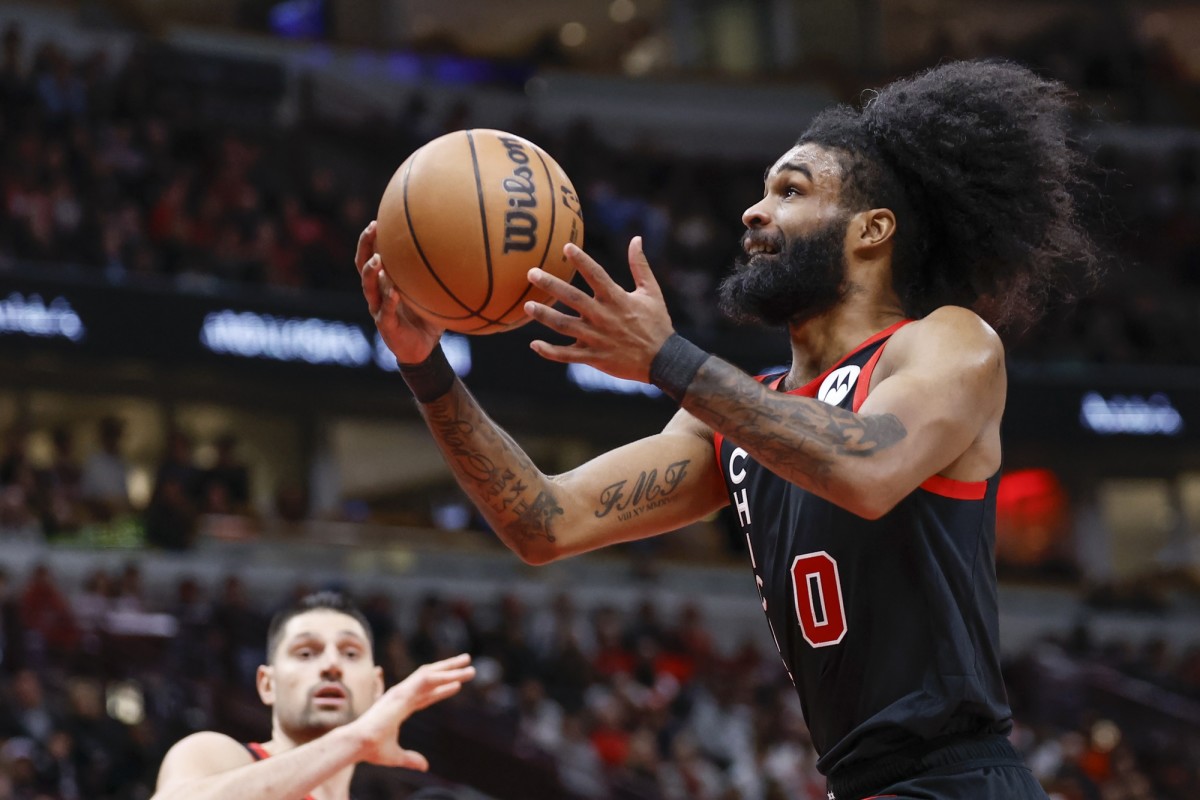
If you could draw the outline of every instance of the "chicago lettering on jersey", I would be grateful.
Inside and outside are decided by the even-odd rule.
[[[729,459],[728,473],[733,484],[739,485],[746,479],[746,470],[741,466],[750,455],[743,449],[737,446],[731,453]],[[749,527],[751,520],[748,497],[748,489],[744,487],[739,490],[735,490],[732,494],[739,521],[743,528]]]

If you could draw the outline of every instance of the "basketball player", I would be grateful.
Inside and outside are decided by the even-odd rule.
[[[257,688],[264,703],[272,707],[272,738],[264,743],[241,743],[219,732],[198,732],[176,743],[167,754],[159,771],[156,800],[246,797],[261,800],[346,800],[356,763],[365,762],[425,771],[429,762],[419,753],[402,749],[398,743],[399,727],[412,713],[453,695],[475,674],[467,654],[420,667],[407,678],[384,692],[382,669],[374,664],[372,635],[365,617],[339,593],[318,591],[277,614],[269,627],[266,665],[258,667]]]
[[[864,109],[827,109],[765,173],[764,197],[743,212],[745,257],[720,287],[720,303],[733,317],[787,327],[793,353],[789,370],[756,380],[676,334],[638,238],[628,248],[635,289],[627,293],[579,248],[565,248],[591,289],[591,295],[534,268],[528,278],[568,309],[529,302],[527,313],[572,343],[532,342],[533,351],[551,361],[588,364],[616,377],[652,382],[682,407],[661,433],[609,452],[566,474],[547,476],[485,414],[451,371],[437,344],[440,332],[408,312],[373,252],[374,224],[363,233],[356,256],[368,305],[449,465],[501,540],[532,565],[677,528],[733,505],[771,630],[799,695],[832,800],[878,797],[1007,800],[1046,797],[1005,737],[1012,724],[1000,670],[994,528],[1006,380],[1004,350],[993,325],[1030,320],[1074,261],[1091,271],[1097,250],[1076,219],[1071,192],[1080,184],[1081,159],[1067,146],[1067,90],[1011,63],[964,62],[945,65],[875,92]]]

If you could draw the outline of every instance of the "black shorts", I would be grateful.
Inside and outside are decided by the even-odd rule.
[[[924,752],[900,758],[885,760],[862,769],[850,769],[848,773],[830,777],[828,784],[828,800],[962,800],[1047,800],[1046,794],[1008,741],[1002,736],[989,736],[943,743]]]

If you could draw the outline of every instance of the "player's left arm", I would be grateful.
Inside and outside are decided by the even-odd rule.
[[[682,404],[689,412],[747,450],[760,463],[785,478],[861,516],[877,519],[929,478],[955,468],[948,476],[968,481],[988,478],[999,466],[998,421],[1003,408],[1006,387],[1003,348],[996,334],[977,315],[965,309],[947,306],[894,334],[876,368],[880,376],[857,413],[813,399],[772,391],[719,358],[708,358],[689,387]]]
[[[687,386],[681,404],[695,419],[742,447],[773,472],[860,516],[877,519],[934,474],[970,481],[989,477],[1000,465],[998,429],[1006,388],[1003,348],[995,332],[967,308],[944,307],[894,333],[876,367],[878,378],[857,414],[817,400],[774,391],[716,356],[707,356]],[[530,280],[577,314],[573,315],[534,301],[524,308],[537,321],[575,341],[562,346],[535,339],[532,349],[551,361],[587,363],[614,376],[644,381],[651,379],[652,363],[673,332],[662,294],[642,251],[640,237],[630,242],[629,263],[636,287],[631,293],[616,284],[600,265],[572,244],[564,249],[593,291],[590,295],[539,269],[530,270]]]

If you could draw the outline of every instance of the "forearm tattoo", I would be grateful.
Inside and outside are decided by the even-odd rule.
[[[462,386],[456,386],[444,397],[432,403],[421,406],[433,435],[445,455],[461,486],[490,519],[501,538],[516,547],[531,540],[556,541],[553,529],[554,520],[565,512],[551,491],[552,487],[515,442],[491,422]]]
[[[656,468],[641,472],[635,480],[624,479],[611,484],[602,490],[594,515],[598,518],[603,518],[614,512],[620,521],[629,520],[645,512],[671,502],[671,496],[682,482],[687,473],[690,459],[669,463],[661,472]]]
[[[893,414],[861,415],[818,401],[798,402],[796,397],[777,392],[764,392],[761,385],[747,382],[745,374],[720,359],[709,359],[697,374],[685,402],[689,411],[731,440],[752,451],[767,466],[780,474],[801,473],[821,489],[828,485],[838,459],[870,457],[906,438],[907,432],[901,421]]]

